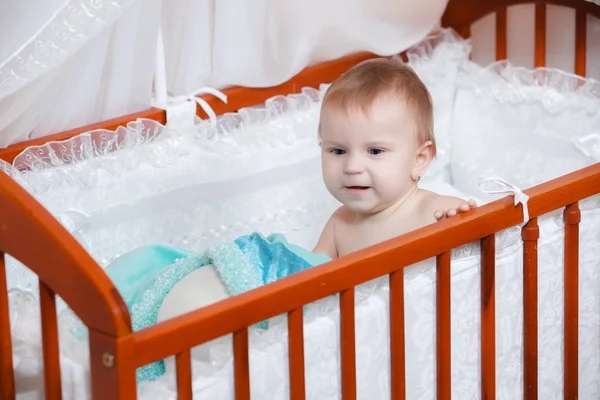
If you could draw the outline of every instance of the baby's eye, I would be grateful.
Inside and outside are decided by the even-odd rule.
[[[343,155],[345,154],[345,150],[338,148],[334,148],[329,151],[335,155]]]
[[[376,148],[372,148],[374,149],[369,149],[368,153],[372,155],[378,155],[382,153],[383,151],[382,149]]]

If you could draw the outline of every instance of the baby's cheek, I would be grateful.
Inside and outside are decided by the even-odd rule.
[[[340,167],[336,162],[328,159],[322,160],[322,168],[323,176],[324,180],[328,181],[332,181],[336,179],[340,179],[341,172]]]

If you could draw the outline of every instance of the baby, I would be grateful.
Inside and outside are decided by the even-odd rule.
[[[340,257],[448,217],[467,211],[477,206],[474,201],[439,195],[419,188],[418,183],[437,153],[433,129],[433,110],[431,97],[425,85],[408,65],[388,59],[371,59],[361,63],[344,74],[330,86],[323,99],[319,130],[322,152],[322,169],[324,182],[329,192],[342,204],[329,219],[313,252],[324,254],[332,258]]]

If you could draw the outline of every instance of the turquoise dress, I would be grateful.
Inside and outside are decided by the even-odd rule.
[[[126,303],[131,315],[133,331],[138,330],[156,323],[158,312],[163,300],[174,286],[188,274],[206,265],[213,265],[221,278],[229,295],[234,296],[330,260],[327,256],[313,253],[298,246],[288,243],[284,236],[277,234],[265,237],[257,233],[252,233],[227,242],[223,242],[200,253],[169,246],[153,245],[140,248],[123,255],[110,264],[105,270],[117,288]],[[137,381],[154,380],[165,373],[164,361],[161,361],[139,368],[137,372]],[[266,330],[268,320],[258,325]]]

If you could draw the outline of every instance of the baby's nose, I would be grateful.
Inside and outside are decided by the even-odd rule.
[[[349,174],[359,174],[363,172],[364,172],[364,164],[360,157],[356,156],[349,156],[348,158],[347,156],[347,161],[345,166],[344,173]]]

